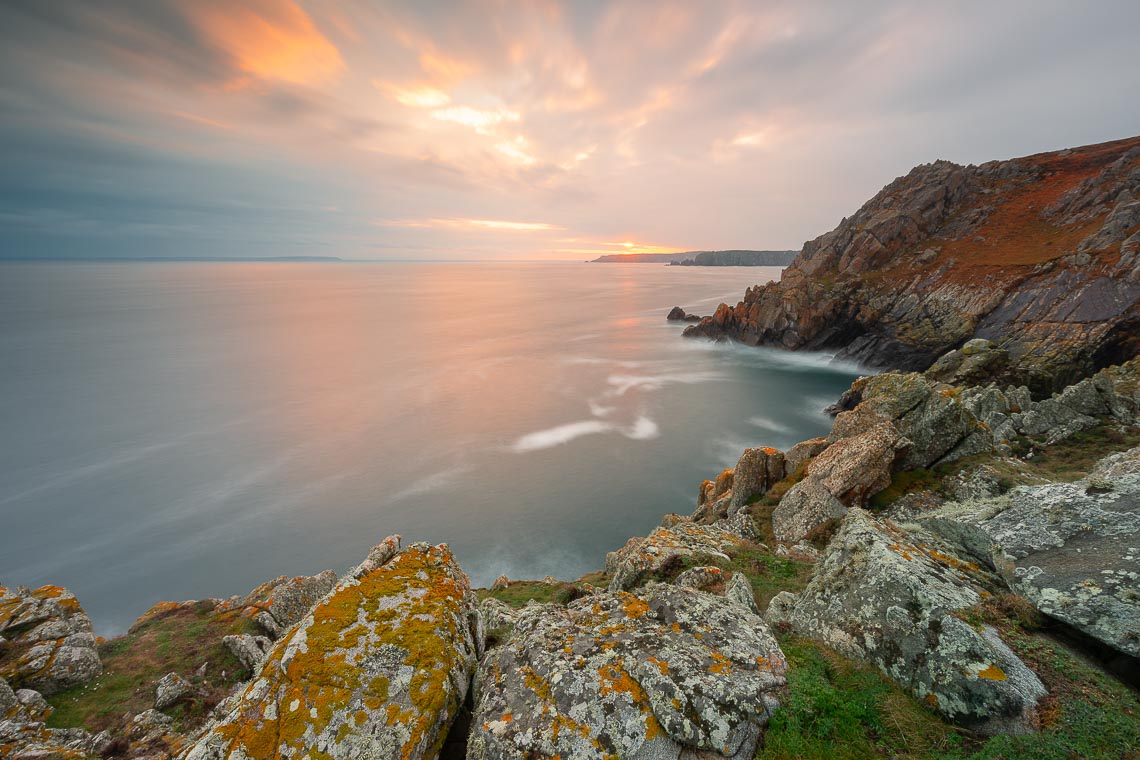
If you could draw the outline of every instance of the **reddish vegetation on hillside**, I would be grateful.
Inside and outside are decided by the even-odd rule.
[[[713,316],[685,330],[687,335],[732,338],[753,345],[776,345],[791,349],[839,349],[841,355],[877,366],[924,370],[941,354],[977,337],[995,341],[1009,356],[996,380],[1028,384],[1037,393],[1050,391],[1108,364],[1132,357],[1140,346],[1140,136],[1108,143],[967,167],[943,161],[920,166],[890,184],[834,230],[806,244],[780,282],[751,288],[735,309],[723,304]]]

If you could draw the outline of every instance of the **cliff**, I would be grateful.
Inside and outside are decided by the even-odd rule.
[[[721,251],[705,251],[698,253],[692,259],[671,262],[676,265],[691,266],[786,266],[792,262],[797,254],[797,251],[751,250],[725,250]]]
[[[694,251],[689,252],[669,253],[610,254],[601,256],[589,263],[672,263],[692,259],[698,252]]]
[[[943,161],[920,166],[892,182],[832,231],[806,243],[779,282],[752,287],[735,307],[722,304],[714,315],[686,329],[686,334],[801,350],[837,350],[839,355],[871,366],[923,370],[942,354],[976,337],[994,341],[1009,359],[991,378],[1002,383],[1026,383],[1037,396],[1062,388],[1083,376],[1135,354],[1140,345],[1140,139],[1135,138],[969,167]]]

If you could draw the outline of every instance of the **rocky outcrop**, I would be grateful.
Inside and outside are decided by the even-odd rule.
[[[70,687],[88,682],[103,672],[90,620],[73,594],[60,586],[44,586],[33,591],[25,588],[9,589],[0,587],[0,636],[5,642],[0,653],[0,676],[16,687],[27,687],[49,695]]]
[[[314,575],[293,577],[282,576],[260,585],[244,596],[236,596],[225,599],[190,600],[181,602],[161,602],[153,606],[136,621],[131,630],[136,630],[154,618],[180,608],[191,608],[200,612],[206,604],[212,606],[212,614],[216,616],[236,614],[253,619],[270,639],[277,639],[290,627],[300,620],[309,610],[331,590],[337,581],[337,576],[331,569]]]
[[[1017,488],[1000,497],[947,504],[921,518],[921,523],[961,545],[964,549],[1001,572],[1010,588],[1033,603],[1040,611],[1073,627],[1130,657],[1140,656],[1140,448],[1104,459],[1086,479],[1073,483],[1058,483]]]
[[[309,753],[331,758],[404,758],[435,757],[463,700],[482,645],[476,600],[465,575],[446,546],[414,545],[397,553],[398,542],[393,537],[375,548],[367,560],[349,574],[270,651],[267,661],[224,717],[212,725],[184,757],[195,760],[241,757],[299,757]]]
[[[533,757],[613,758],[752,757],[767,721],[776,707],[786,668],[785,659],[763,620],[732,600],[673,585],[653,584],[636,595],[618,592],[581,599],[564,608],[534,607],[522,610],[510,641],[489,653],[479,668],[468,758],[482,760]]]
[[[741,456],[734,470],[731,500],[727,508],[727,514],[731,516],[743,509],[754,497],[761,496],[785,476],[785,458],[783,452],[771,447],[747,448]]]
[[[820,526],[845,514],[848,507],[865,505],[870,497],[890,484],[892,470],[896,461],[910,446],[909,440],[901,436],[892,423],[877,420],[864,432],[839,438],[808,463],[805,477],[784,494],[772,516],[773,534],[780,541],[796,541],[806,536]]]
[[[739,544],[744,540],[751,540],[755,536],[741,534],[740,527],[734,533],[732,524],[704,525],[681,519],[668,528],[658,527],[645,538],[633,537],[620,549],[606,555],[606,571],[611,577],[609,591],[620,591],[630,589],[646,576],[659,569],[670,557],[696,556],[700,555],[726,557],[724,550]]]
[[[192,695],[195,691],[194,686],[176,673],[169,673],[155,684],[155,693],[154,708],[161,711],[169,708]]]
[[[978,565],[961,559],[930,536],[917,532],[906,532],[859,509],[849,510],[805,590],[798,595],[783,593],[771,602],[767,615],[769,622],[787,624],[800,634],[817,639],[849,657],[872,663],[947,719],[986,733],[1030,730],[1034,724],[1035,707],[1046,690],[1034,673],[1006,646],[993,628],[971,625],[955,615],[955,611],[978,604],[987,595],[985,574]]]
[[[272,646],[272,642],[268,637],[245,634],[223,636],[223,644],[246,669],[251,672],[256,672],[268,654]]]
[[[44,722],[54,711],[37,691],[26,689],[14,690],[4,679],[0,678],[0,758],[16,760],[85,760],[96,755],[108,740],[105,735],[94,735],[81,728],[48,729]]]
[[[837,350],[840,356],[878,367],[923,371],[949,350],[964,349],[938,370],[944,379],[995,381],[1002,385],[1027,385],[1036,396],[1055,391],[1113,362],[1135,355],[1140,347],[1140,259],[1131,241],[1140,231],[1136,198],[1140,196],[1140,137],[973,167],[943,161],[920,166],[890,184],[832,231],[806,244],[778,282],[751,288],[735,307],[722,303],[713,315],[685,329],[685,335],[735,339],[748,344],[812,350]],[[996,350],[975,354],[965,347],[974,339],[991,340]]]
[[[700,316],[693,314],[687,314],[683,308],[679,306],[674,306],[667,315],[667,321],[699,322],[701,320]]]

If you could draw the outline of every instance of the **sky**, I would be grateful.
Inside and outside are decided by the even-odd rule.
[[[1140,3],[1135,0],[902,2],[561,1],[495,2],[244,0],[0,0],[0,257],[331,256],[354,259],[583,259],[606,253],[738,248],[792,249],[833,227],[892,179],[936,158],[973,163],[1140,135],[1140,66],[1137,55]]]

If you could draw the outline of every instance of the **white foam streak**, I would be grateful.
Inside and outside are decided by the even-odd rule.
[[[525,453],[549,448],[567,443],[583,436],[608,432],[614,429],[613,425],[597,420],[585,420],[566,424],[527,434],[521,437],[510,447],[516,453]]]

